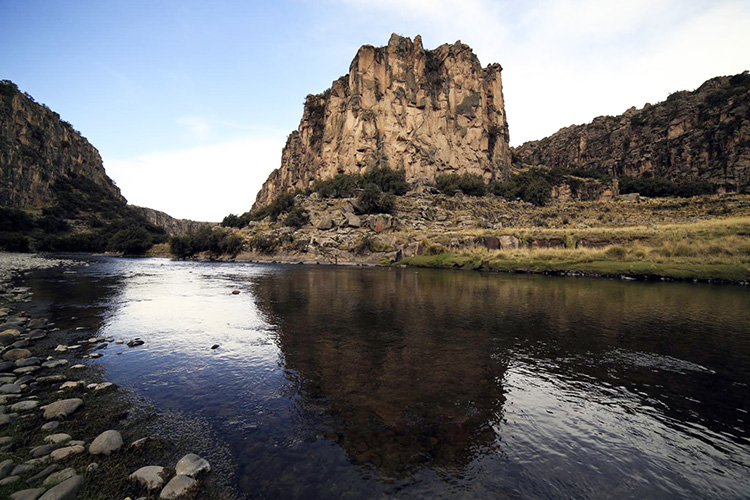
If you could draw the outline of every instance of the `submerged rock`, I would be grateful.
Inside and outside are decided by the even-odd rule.
[[[179,475],[184,475],[194,477],[203,472],[209,472],[211,469],[210,464],[204,459],[193,453],[189,453],[180,459],[176,465],[176,473]]]
[[[162,499],[176,499],[187,493],[197,482],[197,481],[190,477],[185,475],[177,475],[169,481],[162,491],[159,498]]]

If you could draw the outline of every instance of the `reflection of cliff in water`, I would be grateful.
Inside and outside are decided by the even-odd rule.
[[[337,440],[353,463],[371,463],[386,475],[402,475],[423,464],[448,468],[462,465],[494,445],[495,437],[491,424],[502,416],[503,393],[501,384],[506,361],[493,357],[492,331],[481,311],[494,303],[494,298],[475,287],[464,288],[451,281],[432,283],[422,291],[419,276],[412,273],[330,269],[320,271],[291,270],[282,277],[261,280],[255,290],[261,310],[270,315],[278,326],[278,341],[287,368],[298,376],[304,405],[324,406],[334,418],[336,427],[330,437]]]
[[[105,272],[101,273],[88,272],[87,268],[79,267],[75,273],[61,277],[59,268],[50,268],[33,271],[27,276],[25,283],[34,289],[34,301],[30,305],[35,315],[46,317],[59,328],[65,330],[69,328],[84,327],[87,332],[97,331],[101,328],[106,315],[128,282],[125,275]],[[116,261],[108,264],[113,268],[117,265]],[[83,261],[83,256],[77,258]]]
[[[259,308],[278,329],[278,343],[291,378],[299,384],[303,408],[324,408],[337,422],[333,435],[354,463],[372,463],[385,475],[400,476],[422,466],[444,469],[460,468],[477,456],[502,446],[496,430],[503,416],[503,378],[518,363],[535,366],[554,378],[631,387],[633,392],[661,401],[666,412],[661,418],[679,415],[720,431],[732,425],[730,414],[722,415],[720,395],[710,386],[719,381],[733,391],[731,380],[745,380],[747,374],[733,372],[732,359],[747,359],[747,343],[742,340],[741,325],[750,324],[746,297],[735,290],[679,285],[624,284],[602,280],[571,280],[515,277],[433,271],[298,268],[258,280],[254,289]],[[678,365],[684,359],[684,366],[720,368],[724,373],[696,377],[695,373],[682,374]],[[738,332],[728,331],[726,324],[740,325]],[[660,324],[670,324],[671,331],[660,331]],[[657,353],[645,357],[638,352]]]

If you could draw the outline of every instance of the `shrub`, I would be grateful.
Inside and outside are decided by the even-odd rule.
[[[456,191],[460,191],[466,195],[475,196],[484,196],[487,191],[487,187],[482,177],[476,174],[458,174],[452,173],[450,174],[441,174],[436,177],[436,186],[439,191],[448,195],[454,195]]]
[[[256,211],[249,214],[248,216],[250,220],[261,220],[266,217],[270,217],[272,221],[276,221],[280,215],[289,211],[294,205],[295,201],[296,191],[292,192],[291,191],[282,193],[275,198],[272,202]]]
[[[371,183],[379,187],[382,192],[398,195],[402,195],[409,191],[409,185],[405,179],[405,172],[403,169],[399,170],[394,170],[386,165],[373,167],[362,175],[341,173],[330,179],[322,180],[317,180],[313,185],[312,190],[321,196],[327,198],[346,198],[353,197],[357,188],[362,188]]]
[[[621,246],[617,245],[615,246],[611,246],[604,252],[606,257],[610,259],[619,260],[624,260],[627,254],[627,250]]]
[[[107,245],[107,250],[111,252],[119,252],[127,256],[142,255],[153,246],[153,242],[151,236],[147,230],[141,227],[134,226],[129,228],[118,231],[111,237]]]
[[[303,208],[299,207],[295,207],[289,211],[284,221],[284,225],[296,228],[298,229],[304,226],[309,224],[310,220],[309,212]]]
[[[361,184],[361,176],[341,173],[332,178],[324,180],[315,180],[312,190],[318,193],[321,197],[328,198],[348,198],[354,196],[354,192]]]
[[[700,181],[690,180],[677,183],[660,176],[647,175],[642,177],[633,177],[625,176],[620,179],[620,193],[624,194],[633,193],[639,193],[644,196],[651,197],[690,197],[699,195],[712,194],[714,191],[713,185],[706,181]]]
[[[405,179],[405,169],[393,170],[387,166],[375,167],[369,170],[362,176],[364,185],[371,183],[377,185],[383,192],[398,195],[402,195],[409,191],[409,186]]]
[[[367,214],[376,213],[392,213],[395,208],[395,196],[390,193],[383,193],[381,189],[374,183],[368,183],[365,187],[362,193],[358,198],[357,203],[361,213]]]
[[[250,246],[257,251],[263,253],[271,253],[275,250],[279,243],[278,239],[277,239],[271,235],[259,234],[254,236],[250,242]]]
[[[543,206],[547,204],[551,198],[552,186],[547,177],[549,174],[539,169],[530,169],[512,177],[510,181],[502,182],[493,182],[490,187],[492,192],[496,195],[509,200],[519,198],[524,201],[539,206]]]
[[[227,255],[235,256],[244,248],[244,240],[240,236],[235,234],[230,231],[204,226],[195,231],[183,236],[173,237],[169,240],[170,251],[175,257],[180,258],[190,257],[200,252],[209,252],[212,256]]]
[[[196,253],[193,249],[192,244],[192,239],[188,236],[175,236],[169,239],[169,245],[170,253],[176,257],[182,259],[193,255]]]
[[[0,232],[0,249],[10,252],[28,252],[30,249],[30,245],[29,238],[19,233]]]
[[[234,234],[227,234],[225,233],[219,241],[219,249],[221,254],[230,255],[234,257],[244,249],[244,240],[241,236]]]
[[[0,207],[0,231],[7,232],[27,232],[34,228],[34,222],[31,216],[25,212],[21,210]]]

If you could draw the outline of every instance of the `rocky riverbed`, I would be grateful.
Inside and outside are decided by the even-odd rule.
[[[0,497],[15,500],[34,500],[108,498],[232,498],[226,487],[217,481],[208,461],[193,453],[185,453],[185,442],[178,446],[169,439],[151,434],[159,417],[135,406],[126,393],[102,377],[101,370],[89,360],[101,357],[109,344],[116,343],[143,349],[141,341],[90,336],[84,327],[62,330],[47,318],[33,314],[34,297],[30,289],[19,284],[25,271],[55,266],[71,266],[76,262],[33,255],[0,253]]]

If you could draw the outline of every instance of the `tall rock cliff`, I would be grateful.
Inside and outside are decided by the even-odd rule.
[[[125,202],[119,190],[105,173],[99,152],[68,123],[61,120],[59,115],[43,105],[37,103],[29,96],[19,91],[15,84],[6,80],[0,82],[0,206],[15,208],[36,208],[47,204],[54,198],[53,187],[57,181],[65,181],[71,174],[88,179],[103,189],[105,193],[113,199]]]
[[[291,133],[282,154],[281,166],[270,175],[257,196],[255,207],[266,205],[282,191],[308,188],[315,180],[333,177],[338,173],[362,174],[368,167],[387,165],[395,169],[404,169],[407,181],[413,183],[431,183],[439,173],[475,173],[488,180],[504,176],[510,168],[508,129],[503,100],[500,64],[493,64],[483,68],[469,46],[459,43],[442,45],[434,50],[424,50],[420,35],[413,40],[393,34],[385,47],[362,46],[350,66],[349,74],[334,81],[332,87],[321,94],[307,96],[302,119],[297,130]]]
[[[619,116],[605,116],[594,119],[592,123],[567,127],[544,139],[526,143],[513,149],[514,161],[520,164],[567,168],[572,167],[592,168],[609,174],[616,178],[627,176],[637,177],[648,173],[675,181],[702,180],[712,183],[718,192],[738,192],[745,193],[750,191],[750,75],[746,72],[734,76],[713,78],[693,92],[683,91],[674,93],[664,102],[638,109],[632,108]]]

